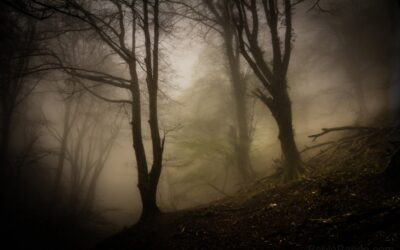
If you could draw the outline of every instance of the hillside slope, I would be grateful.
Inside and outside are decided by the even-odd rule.
[[[278,184],[271,178],[262,179],[240,192],[236,196],[196,209],[174,213],[166,213],[145,224],[139,224],[112,237],[99,245],[97,249],[290,249],[294,248],[307,249],[347,249],[345,247],[383,247],[381,249],[400,249],[400,193],[399,182],[387,175],[386,169],[390,159],[385,148],[389,139],[376,132],[357,133],[358,136],[347,135],[339,139],[333,157],[332,152],[312,167],[311,173],[301,180],[284,185]],[[347,138],[352,138],[346,147],[342,142]]]

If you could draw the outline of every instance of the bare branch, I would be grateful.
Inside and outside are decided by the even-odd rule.
[[[314,142],[317,138],[322,136],[331,132],[340,131],[355,131],[366,132],[379,130],[379,128],[373,127],[355,126],[344,126],[342,127],[324,128],[320,129],[323,131],[320,133],[314,134],[309,136],[311,139],[312,137]]]

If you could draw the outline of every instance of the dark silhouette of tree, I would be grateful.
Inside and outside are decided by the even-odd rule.
[[[69,212],[76,216],[89,215],[92,211],[94,203],[97,184],[101,173],[103,171],[121,127],[122,117],[120,113],[114,110],[115,116],[104,111],[108,108],[100,105],[91,97],[75,105],[84,105],[84,109],[74,115],[81,117],[75,123],[69,139],[70,141],[66,150],[65,159],[69,164],[70,169],[69,173],[70,175],[69,182],[70,186],[68,202]],[[106,115],[113,118],[107,122]]]
[[[61,180],[64,173],[64,168],[70,135],[73,128],[76,123],[79,116],[79,110],[85,108],[83,99],[89,98],[87,96],[83,97],[86,91],[80,87],[79,77],[77,80],[69,75],[63,75],[64,79],[57,84],[54,92],[58,94],[63,101],[65,108],[62,120],[63,122],[62,131],[59,133],[54,129],[48,126],[49,130],[60,143],[56,168],[56,172],[53,190],[52,207],[58,199],[61,184]],[[79,65],[90,68],[92,64],[102,68],[108,67],[102,62],[107,53],[103,46],[96,40],[92,40],[87,35],[76,32],[69,32],[62,35],[56,36],[56,43],[52,47],[53,52],[57,53],[59,59],[65,62],[69,62],[75,65]],[[69,29],[79,29],[72,23],[65,25],[70,25]],[[100,93],[101,89],[92,89],[92,93]],[[50,31],[55,27],[45,27]],[[63,52],[68,50],[68,54]]]
[[[0,11],[0,20],[2,24],[0,31],[1,36],[0,43],[0,117],[1,121],[0,144],[0,173],[2,180],[0,180],[2,184],[11,180],[16,175],[16,171],[9,163],[9,150],[12,134],[13,125],[16,113],[20,107],[27,99],[40,81],[40,77],[31,75],[29,71],[34,65],[34,59],[37,43],[37,36],[35,23],[26,18],[21,17],[19,14],[12,11],[8,8],[5,8]]]
[[[236,28],[240,52],[254,72],[260,81],[262,86],[255,91],[256,96],[266,105],[271,112],[277,123],[279,131],[279,138],[284,158],[284,179],[289,180],[297,178],[304,170],[303,164],[296,145],[294,137],[294,132],[292,124],[292,110],[291,103],[288,91],[287,74],[292,50],[293,28],[292,21],[292,9],[294,5],[290,0],[279,1],[275,0],[270,0],[262,1],[262,4],[255,0],[235,0],[235,4],[232,10],[234,22]],[[266,58],[267,50],[263,48],[264,44],[261,37],[261,28],[264,20],[267,24],[272,50],[272,55],[271,62]],[[282,27],[285,32],[280,32]]]
[[[57,162],[56,175],[51,205],[53,209],[63,208],[65,212],[73,216],[77,217],[91,214],[93,209],[97,184],[101,173],[103,171],[119,132],[123,119],[120,111],[116,112],[115,106],[106,105],[92,96],[87,96],[87,93],[81,92],[69,92],[62,95],[65,108],[62,120],[63,126],[59,133],[57,128],[48,125],[48,130],[60,145]],[[62,185],[62,180],[68,184],[69,189],[64,192],[60,192]]]
[[[226,59],[228,63],[228,67],[232,88],[232,94],[235,104],[235,111],[237,127],[232,133],[236,154],[236,164],[241,174],[245,181],[249,180],[253,174],[249,155],[251,140],[250,136],[248,112],[247,97],[247,88],[241,68],[240,59],[239,45],[237,42],[237,35],[232,20],[232,8],[234,3],[230,1],[222,1],[202,0],[204,9],[199,9],[186,5],[194,12],[195,16],[189,18],[196,20],[201,20],[201,22],[206,24],[214,30],[222,37],[223,41]]]
[[[76,114],[78,106],[77,104],[73,110],[73,97],[63,97],[66,98],[65,103],[65,108],[63,120],[62,134],[60,138],[59,137],[60,142],[60,146],[56,170],[56,174],[54,182],[54,187],[52,200],[53,204],[59,196],[59,191],[61,184],[61,179],[63,172],[66,155],[68,140],[74,121],[77,117]]]
[[[90,81],[94,84],[102,84],[112,88],[121,90],[129,95],[127,98],[117,99],[92,91],[93,85],[84,83],[82,86],[90,93],[103,100],[109,102],[129,105],[131,110],[131,122],[133,146],[136,158],[138,174],[138,186],[141,196],[143,208],[141,219],[146,219],[152,217],[160,211],[156,203],[157,186],[161,172],[165,138],[160,135],[158,120],[158,108],[157,104],[159,87],[159,55],[160,33],[169,23],[166,17],[160,21],[160,5],[167,5],[166,1],[130,1],[116,0],[105,3],[101,1],[79,2],[81,1],[34,1],[36,5],[47,9],[51,9],[57,12],[80,21],[83,26],[90,28],[101,42],[109,48],[112,54],[108,58],[125,64],[129,75],[129,79],[93,69],[86,69],[63,61],[58,58],[55,63],[55,67],[61,68],[67,73],[82,80]],[[152,166],[149,166],[142,135],[142,92],[148,96],[149,124],[151,134],[152,150]],[[146,91],[143,90],[141,84],[143,75],[145,77]]]

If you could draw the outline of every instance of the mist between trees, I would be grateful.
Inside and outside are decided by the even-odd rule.
[[[162,211],[176,211],[234,195],[236,191],[264,176],[275,175],[284,182],[295,180],[308,171],[301,151],[312,142],[308,136],[325,127],[382,125],[394,122],[397,116],[398,64],[395,42],[396,1],[304,0],[229,1],[207,0],[180,1],[170,0],[126,1],[22,0],[18,1],[2,1],[1,20],[1,169],[3,205],[9,213],[21,204],[51,215],[56,220],[103,222],[114,228],[150,219]]]

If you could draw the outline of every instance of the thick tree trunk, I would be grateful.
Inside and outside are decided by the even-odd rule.
[[[157,205],[156,200],[157,189],[162,167],[162,163],[163,147],[160,137],[158,125],[157,110],[157,93],[156,88],[149,90],[149,97],[150,117],[149,122],[151,134],[153,149],[153,164],[151,170],[146,179],[146,184],[140,188],[140,192],[142,199],[142,204],[143,208],[141,217],[140,221],[145,221],[152,218],[161,212],[160,211]]]
[[[160,213],[160,211],[157,205],[156,201],[157,187],[157,183],[151,182],[149,181],[147,185],[145,187],[139,188],[142,199],[142,213],[140,219],[141,222],[143,222],[153,218],[158,214]]]
[[[140,220],[143,221],[148,219],[152,217],[159,212],[156,202],[156,195],[157,185],[151,182],[150,174],[149,173],[145,151],[143,143],[142,128],[141,120],[140,97],[140,93],[138,83],[134,81],[132,84],[132,102],[133,100],[132,109],[132,120],[131,125],[133,142],[133,146],[135,154],[137,164],[138,178],[138,188],[140,193],[142,204],[142,214]],[[132,75],[136,75],[133,72]]]
[[[131,80],[131,87],[130,91],[132,96],[131,112],[132,118],[131,124],[133,144],[137,164],[138,182],[138,187],[140,194],[142,205],[142,213],[139,221],[144,221],[151,217],[159,211],[156,202],[156,197],[154,187],[152,191],[150,183],[149,172],[146,156],[146,154],[143,143],[142,128],[141,103],[141,98],[136,61],[136,54],[135,50],[136,46],[136,14],[133,12],[132,37],[132,58],[134,58],[129,65]],[[149,36],[145,31],[149,32],[148,27],[148,18],[147,1],[144,1],[144,6],[145,18],[144,23],[146,27],[142,26],[146,36],[146,40],[148,40]],[[153,72],[148,66],[150,58],[146,58],[147,75]],[[147,41],[146,46],[146,54],[148,54],[149,45]],[[149,92],[149,98],[151,103],[151,98]],[[134,7],[135,3],[134,1],[132,7]],[[151,119],[151,113],[150,115],[150,121]]]
[[[159,31],[159,1],[155,0],[153,7],[154,25],[153,49],[151,39],[148,13],[148,1],[144,1],[143,10],[144,16],[143,31],[144,31],[146,55],[145,62],[147,71],[146,72],[146,76],[147,88],[149,96],[149,123],[151,135],[153,162],[150,173],[147,174],[145,185],[140,188],[140,192],[142,197],[142,201],[143,209],[140,221],[145,221],[154,217],[160,212],[156,202],[157,187],[162,168],[162,162],[164,139],[161,141],[158,122],[158,81]]]
[[[149,218],[153,217],[160,212],[156,202],[156,197],[158,184],[161,173],[162,167],[163,147],[159,133],[157,109],[157,93],[156,88],[149,92],[150,112],[150,121],[149,119],[153,149],[153,163],[148,179],[148,184],[146,189],[143,193],[141,190],[142,197],[144,197],[143,203],[143,207],[142,220],[145,220]]]
[[[256,94],[272,113],[278,125],[279,131],[279,137],[284,157],[284,180],[288,180],[296,178],[303,170],[301,159],[294,138],[294,133],[292,125],[292,115],[291,104],[287,88],[287,83],[286,79],[290,61],[292,48],[293,29],[292,22],[292,13],[293,3],[289,0],[284,0],[283,4],[279,4],[275,1],[262,1],[263,8],[269,30],[271,37],[272,52],[273,56],[271,61],[264,58],[264,52],[261,48],[262,43],[259,42],[259,10],[257,1],[248,2],[238,0],[235,1],[237,14],[233,21],[236,25],[238,42],[241,53],[255,74],[262,84],[262,88],[255,91]],[[281,23],[284,23],[285,28],[284,37],[280,31],[282,27]]]
[[[139,97],[133,97],[134,104],[132,106],[132,129],[133,145],[135,153],[137,165],[138,175],[138,188],[141,196],[142,206],[142,210],[141,221],[146,220],[151,217],[159,211],[156,202],[156,191],[154,187],[151,183],[144,147],[142,139],[141,118],[141,114],[140,107],[137,102]]]
[[[287,91],[286,84],[282,84],[283,87],[279,89],[277,94],[274,100],[274,104],[275,109],[271,110],[276,121],[278,126],[279,132],[279,138],[284,159],[284,166],[283,181],[289,181],[298,178],[300,174],[304,172],[304,168],[296,143],[294,137],[294,131],[292,123],[292,113],[291,102]]]

